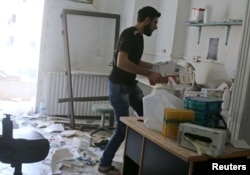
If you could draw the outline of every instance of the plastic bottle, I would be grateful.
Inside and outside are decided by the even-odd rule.
[[[13,123],[10,118],[10,114],[6,114],[6,118],[3,118],[2,123],[2,131],[3,139],[8,140],[12,139],[13,137]]]
[[[41,100],[39,107],[39,116],[41,117],[45,117],[46,108],[45,101],[43,100]]]

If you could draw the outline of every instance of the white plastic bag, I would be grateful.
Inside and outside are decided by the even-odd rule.
[[[161,132],[162,130],[164,118],[164,109],[167,108],[172,108],[183,109],[185,105],[183,101],[167,91],[167,90],[157,86],[153,91],[152,93],[148,95],[143,98],[143,105],[144,121],[145,125],[149,128]]]

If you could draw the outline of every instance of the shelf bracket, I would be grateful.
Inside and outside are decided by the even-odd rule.
[[[191,24],[189,23],[185,25],[197,27],[199,28],[198,31],[199,29],[198,34],[198,40],[197,44],[201,43],[200,42],[200,41],[202,26],[225,26],[227,27],[227,31],[225,45],[229,44],[228,43],[230,32],[232,24],[233,25],[242,25],[242,21],[238,21],[240,22],[225,22],[209,23],[196,23],[192,24],[191,22]]]
[[[229,44],[228,43],[229,35],[230,33],[231,25],[228,25],[227,27],[227,31],[225,45]]]
[[[200,43],[200,39],[201,35],[202,26],[199,26],[198,39],[197,45],[198,44]]]

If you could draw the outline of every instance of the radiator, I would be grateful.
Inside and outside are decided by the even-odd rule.
[[[50,72],[45,75],[43,83],[43,92],[42,97],[45,101],[46,105],[46,115],[68,115],[68,103],[58,103],[58,99],[63,98],[68,98],[67,77],[64,73],[60,72]],[[78,97],[101,96],[107,96],[108,94],[107,86],[108,80],[108,75],[97,75],[80,73],[72,74],[72,81],[73,97]],[[91,110],[91,105],[94,103],[108,103],[108,101],[93,101],[89,102],[74,102],[74,116],[97,116],[97,114]]]

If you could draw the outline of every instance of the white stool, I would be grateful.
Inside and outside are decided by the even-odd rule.
[[[92,107],[92,111],[96,112],[101,114],[101,120],[100,125],[96,130],[91,133],[91,135],[95,134],[97,132],[102,130],[106,131],[110,133],[112,133],[112,131],[106,127],[104,125],[105,119],[105,115],[108,114],[110,115],[109,122],[109,126],[112,127],[113,127],[114,123],[114,114],[113,107],[109,104],[93,104]]]

